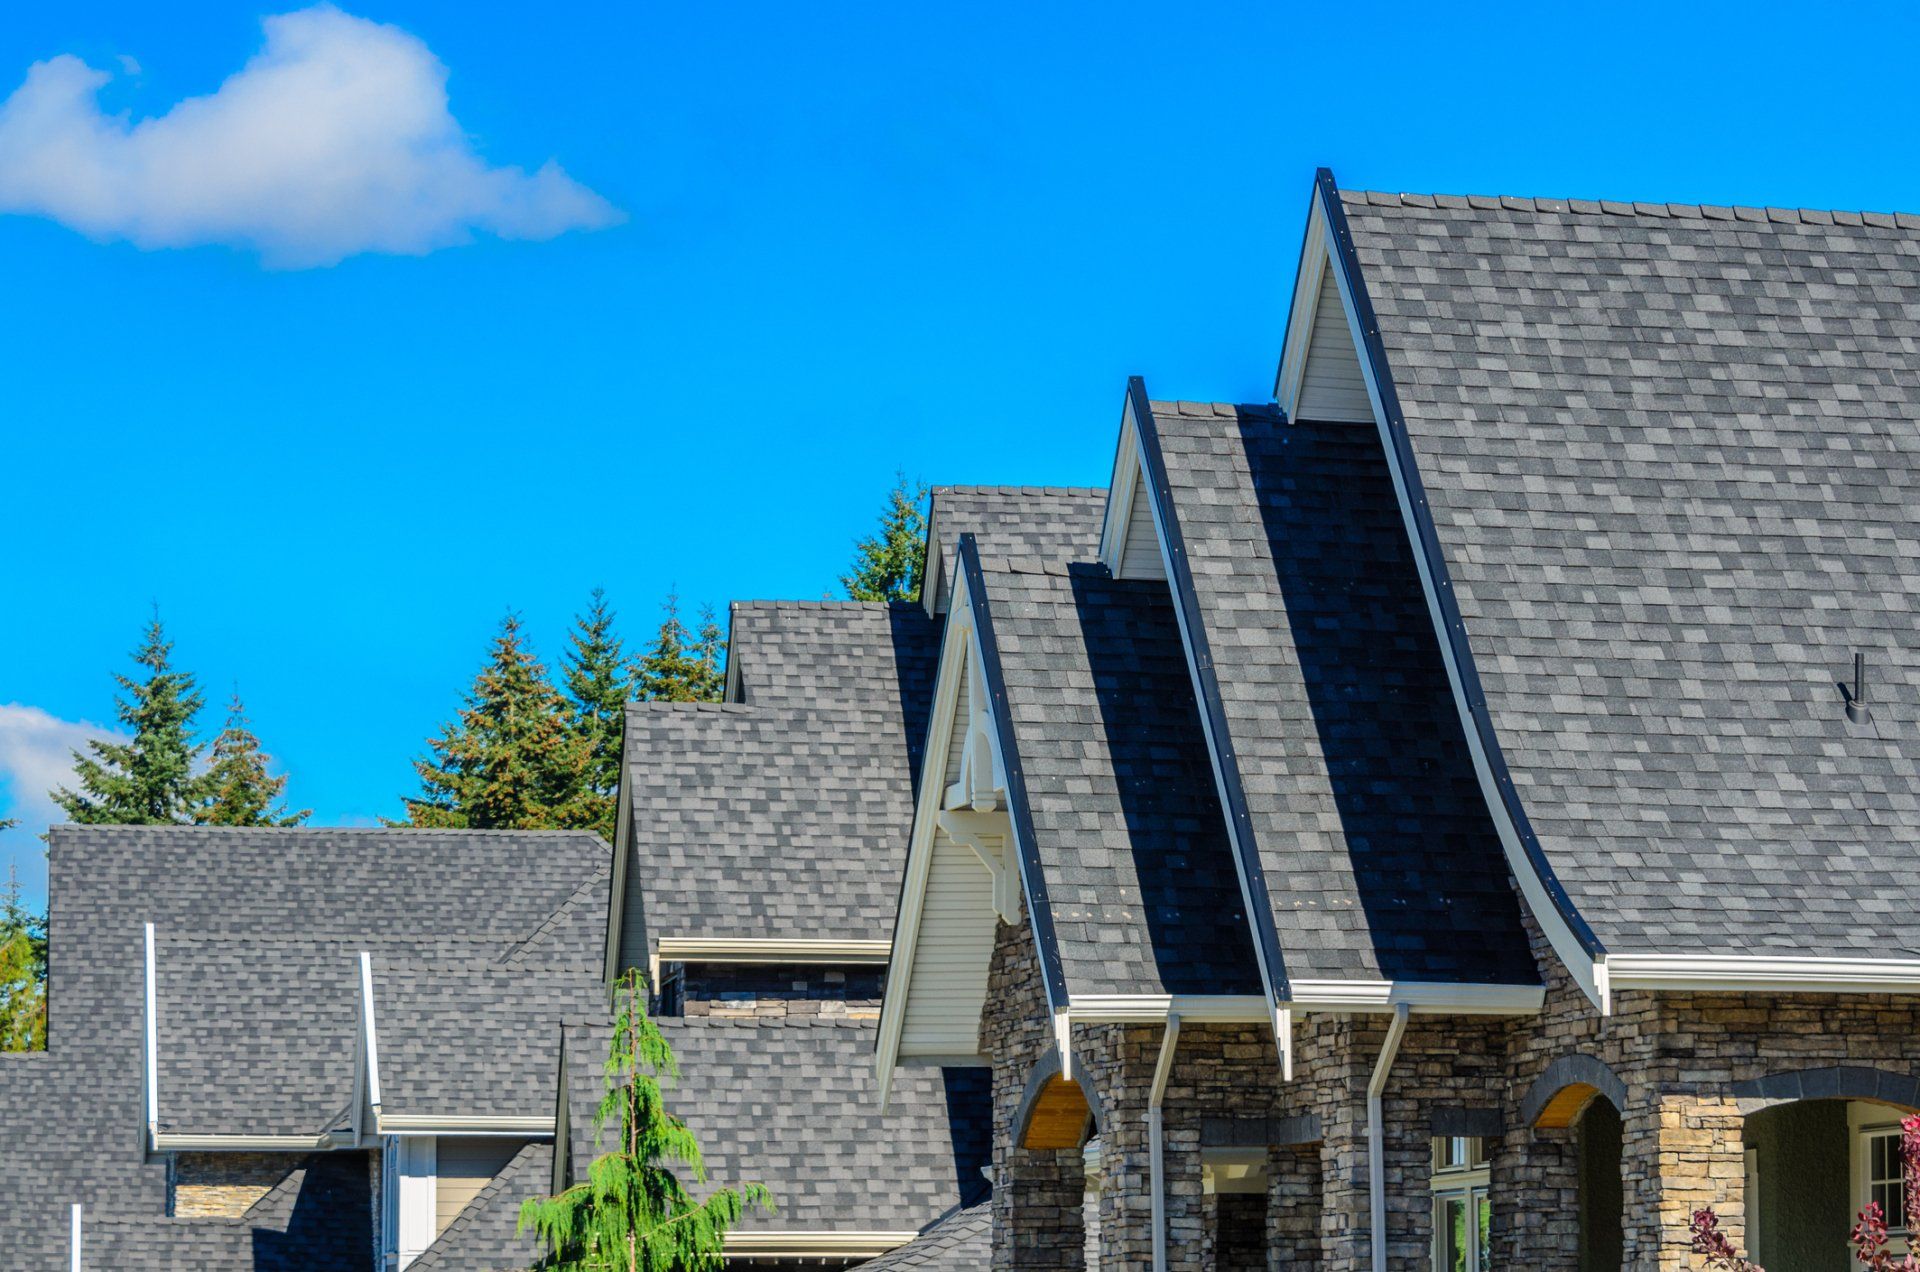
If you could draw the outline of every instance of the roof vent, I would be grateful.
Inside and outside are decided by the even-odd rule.
[[[1841,686],[1846,702],[1846,714],[1849,720],[1858,723],[1866,720],[1870,714],[1865,694],[1865,657],[1863,651],[1855,651],[1853,659],[1853,673],[1851,686]]]

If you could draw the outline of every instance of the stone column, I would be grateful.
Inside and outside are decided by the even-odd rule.
[[[1267,1221],[1268,1225],[1268,1272],[1305,1272],[1321,1268],[1321,1193],[1322,1189],[1321,1146],[1317,1143],[1271,1149],[1268,1159]]]
[[[1689,1252],[1691,1212],[1709,1205],[1719,1218],[1721,1230],[1747,1254],[1743,1118],[1734,1099],[1685,1093],[1658,1093],[1636,1102],[1623,1119],[1623,1166],[1625,1205],[1624,1259],[1626,1267],[1664,1272],[1690,1272],[1698,1265]]]
[[[1579,1157],[1575,1133],[1570,1129],[1545,1130],[1518,1126],[1490,1145],[1489,1180],[1493,1208],[1492,1223],[1493,1264],[1502,1268],[1536,1267],[1573,1269],[1579,1266]]]
[[[1011,1148],[1006,1152],[996,1172],[993,1206],[994,1232],[992,1268],[997,1272],[1085,1272],[1085,1233],[1083,1211],[1085,1196],[1085,1167],[1080,1149],[1042,1150]]]

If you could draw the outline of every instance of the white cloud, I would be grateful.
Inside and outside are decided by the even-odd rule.
[[[61,814],[49,795],[56,786],[73,786],[73,751],[84,751],[87,741],[100,738],[119,738],[124,735],[87,722],[66,721],[40,708],[16,703],[0,705],[0,797],[0,818],[17,817],[21,823],[14,833],[37,835]]]
[[[549,161],[535,172],[486,164],[447,107],[446,69],[421,40],[396,27],[372,22],[324,5],[264,19],[265,47],[212,95],[182,100],[163,115],[138,122],[101,111],[96,94],[113,76],[66,54],[32,65],[21,87],[0,106],[0,212],[46,216],[99,239],[125,239],[145,248],[221,244],[257,250],[269,265],[294,268],[326,265],[360,252],[419,254],[467,241],[476,230],[507,238],[546,239],[575,228],[600,228],[622,220],[620,211]]]

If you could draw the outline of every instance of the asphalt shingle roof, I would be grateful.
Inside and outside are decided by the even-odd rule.
[[[18,1266],[65,1265],[70,1204],[82,1203],[110,1267],[221,1267],[235,1230],[166,1219],[166,1165],[143,1152],[144,923],[156,925],[161,1116],[166,1129],[211,1133],[316,1132],[350,1112],[358,949],[372,947],[394,958],[520,960],[528,974],[589,948],[597,967],[605,901],[577,894],[597,872],[603,899],[607,849],[596,836],[580,833],[55,826],[49,854],[50,936],[49,1053],[0,1057],[0,1242]],[[234,1266],[335,1266],[299,1252],[316,1221],[370,1232],[366,1198],[335,1213],[332,1188],[292,1194],[281,1235],[270,1239],[240,1227]],[[367,1170],[365,1153],[318,1158],[323,1173]],[[345,1031],[315,1039],[322,1020]],[[293,1251],[279,1264],[266,1261],[274,1250]],[[440,1060],[461,1064],[457,1048]]]
[[[628,907],[639,901],[649,942],[667,936],[811,939],[885,939],[890,935],[912,805],[909,753],[897,705],[801,708],[724,704],[645,703],[629,708],[625,754],[631,822],[632,867],[628,872]]]
[[[956,1211],[926,1228],[910,1243],[860,1265],[862,1272],[981,1272],[991,1266],[991,1202],[982,1202]]]
[[[988,1189],[981,1169],[990,1162],[988,1070],[911,1068],[898,1073],[886,1113],[877,1104],[872,1068],[877,1022],[816,1017],[752,1018],[686,1017],[659,1020],[684,1076],[666,1088],[667,1110],[685,1120],[701,1146],[713,1187],[759,1182],[772,1191],[777,1211],[743,1218],[741,1231],[917,1231],[948,1210],[980,1200]],[[566,1029],[571,1171],[579,1179],[596,1153],[592,1117],[603,1094],[606,1028],[575,1023]]]
[[[1162,581],[1119,581],[1097,564],[1004,570],[986,565],[982,578],[1046,890],[1070,994],[1260,993],[1261,985],[1242,898],[1170,594]]]
[[[1341,198],[1491,718],[1526,815],[1574,904],[1610,951],[1887,956],[1920,955],[1920,916],[1906,900],[1920,857],[1920,656],[1920,217],[1868,213],[1346,193]],[[1867,652],[1869,720],[1848,722],[1841,690],[1856,650]]]
[[[941,627],[916,603],[752,601],[732,605],[728,657],[737,688],[737,701],[758,706],[803,708],[823,704],[861,705],[882,708],[898,704],[904,733],[916,750],[923,743]]]
[[[933,488],[928,541],[938,549],[929,558],[930,580],[938,587],[941,606],[947,603],[955,576],[957,546],[962,534],[974,534],[984,559],[1005,568],[1043,568],[1096,556],[1107,497],[1106,488],[1026,486],[940,486]]]
[[[1377,433],[1365,425],[1285,423],[1272,408],[1156,402],[1154,426],[1215,674],[1288,977],[1537,984],[1502,848],[1479,787]]]

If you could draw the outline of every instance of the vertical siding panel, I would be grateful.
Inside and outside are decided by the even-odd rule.
[[[1335,422],[1373,422],[1372,409],[1361,365],[1344,312],[1333,268],[1329,267],[1324,273],[1315,312],[1313,330],[1295,414],[1297,418]]]

